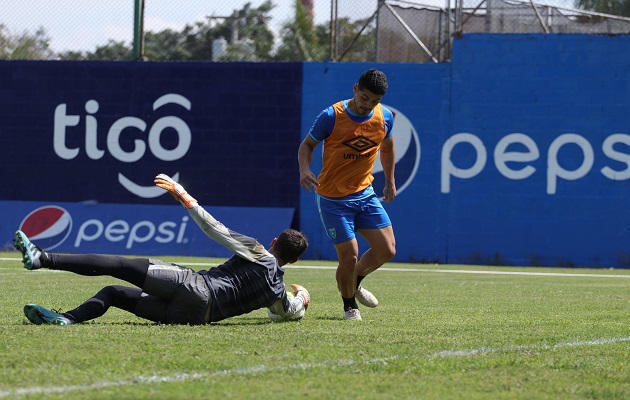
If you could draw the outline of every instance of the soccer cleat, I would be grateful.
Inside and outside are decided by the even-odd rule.
[[[60,314],[54,311],[45,308],[36,304],[28,304],[24,306],[24,315],[28,318],[30,322],[40,325],[42,324],[61,325],[68,325],[72,324],[72,321]]]
[[[363,305],[372,308],[377,307],[378,301],[376,298],[371,292],[359,285],[355,293],[355,297],[357,301]]]
[[[15,234],[14,239],[14,247],[22,253],[22,261],[25,269],[31,270],[38,269],[42,267],[40,257],[42,254],[42,250],[38,247],[34,245],[22,231],[18,230]]]
[[[344,319],[347,320],[362,320],[359,309],[349,309],[345,311],[345,315]]]

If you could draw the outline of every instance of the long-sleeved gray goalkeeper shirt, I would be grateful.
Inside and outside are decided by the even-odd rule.
[[[210,322],[216,322],[231,317],[244,314],[260,308],[273,306],[274,310],[279,310],[288,316],[296,314],[303,309],[303,302],[297,298],[292,301],[288,300],[283,279],[284,271],[276,258],[254,239],[231,230],[215,219],[199,205],[187,211],[207,236],[224,246],[236,255],[217,267],[197,272],[204,277],[210,289],[210,296],[212,301]]]

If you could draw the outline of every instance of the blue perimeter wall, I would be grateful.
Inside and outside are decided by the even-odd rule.
[[[397,240],[397,261],[481,264],[531,265],[630,268],[630,63],[630,36],[468,34],[454,42],[452,64],[293,63],[280,64],[210,63],[0,62],[0,156],[5,170],[0,198],[0,243],[8,247],[15,228],[26,227],[60,251],[221,256],[225,255],[204,244],[196,229],[170,197],[150,189],[156,173],[178,174],[183,184],[220,219],[267,244],[276,232],[265,231],[265,225],[298,227],[308,234],[311,244],[305,258],[337,259],[317,215],[313,194],[299,189],[296,148],[323,107],[352,96],[352,86],[362,71],[373,66],[387,72],[391,87],[382,102],[395,111],[397,200],[384,204],[393,222]],[[377,164],[374,172],[376,193],[382,192],[382,172]],[[320,170],[319,154],[314,157],[313,172]],[[154,211],[141,213],[139,205]],[[368,248],[361,239],[360,250]]]

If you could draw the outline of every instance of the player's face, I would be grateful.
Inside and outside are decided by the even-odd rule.
[[[360,90],[357,84],[355,84],[354,89],[354,102],[356,110],[352,110],[360,115],[369,115],[372,111],[381,101],[383,95],[378,95],[374,93],[367,89]]]

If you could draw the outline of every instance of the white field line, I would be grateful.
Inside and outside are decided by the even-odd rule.
[[[22,388],[0,391],[0,398],[4,397],[50,393],[66,393],[76,391],[85,391],[111,387],[119,387],[140,384],[154,384],[180,382],[238,375],[251,375],[264,372],[280,372],[297,368],[308,370],[319,368],[332,369],[345,366],[369,364],[381,364],[400,359],[404,360],[464,357],[480,356],[493,353],[515,353],[535,350],[540,351],[560,349],[566,347],[596,346],[630,341],[630,337],[622,337],[560,343],[552,346],[547,345],[513,346],[459,350],[451,350],[441,351],[428,356],[416,355],[395,355],[388,357],[355,360],[349,359],[323,361],[319,363],[303,363],[272,367],[263,365],[241,368],[221,370],[210,373],[177,373],[169,375],[139,376],[132,378],[120,380],[98,382],[90,384],[80,385],[54,386]]]
[[[544,272],[510,271],[470,270],[466,269],[458,270],[436,269],[402,268],[382,267],[377,270],[379,271],[402,272],[448,273],[476,274],[493,275],[509,275],[567,277],[587,277],[610,278],[621,278],[630,279],[630,274],[626,275],[616,274],[562,273]],[[292,265],[287,268],[294,269],[312,269],[335,270],[337,266],[320,266],[298,265]],[[217,266],[217,263],[175,261],[175,263],[184,266],[205,266],[210,267]],[[22,261],[18,258],[0,258],[0,261]],[[49,270],[37,270],[38,273],[47,272],[53,272]],[[1,269],[9,269],[13,267],[2,267]]]

